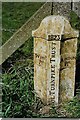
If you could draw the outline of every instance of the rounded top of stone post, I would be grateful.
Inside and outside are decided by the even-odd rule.
[[[80,36],[79,35],[79,31],[73,29],[70,24],[69,22],[65,17],[58,15],[54,16],[56,15],[52,15],[50,16],[49,16],[43,19],[38,29],[37,29],[33,31],[32,32],[32,36],[35,37],[39,37],[44,39],[48,39],[48,35],[61,35],[64,36],[62,37],[66,39],[67,38],[72,38]]]

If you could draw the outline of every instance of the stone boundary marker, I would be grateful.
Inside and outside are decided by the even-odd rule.
[[[38,96],[39,96],[44,103],[45,104],[50,104],[54,103],[58,104],[59,102],[63,102],[67,100],[69,100],[74,96],[75,82],[75,75],[76,61],[77,43],[77,39],[79,35],[79,31],[74,30],[71,26],[68,20],[62,16],[56,15],[58,16],[49,16],[45,18],[44,18],[39,27],[39,28],[32,32],[32,36],[34,37],[34,88],[37,95]]]
[[[31,36],[31,34],[32,30],[37,28],[42,20],[42,19],[51,14],[51,9],[52,3],[48,2],[49,3],[44,3],[44,4],[31,18],[17,31],[4,45],[0,47],[0,65],[15,52],[21,45],[25,43],[25,41],[27,41]],[[69,18],[69,14],[71,10],[71,2],[67,2],[67,3],[65,2],[61,3],[63,2],[57,3],[59,2],[54,2],[53,7],[53,14],[56,15],[62,15],[66,17],[67,18]],[[79,6],[77,8],[80,9],[80,6],[79,8],[80,3],[80,1],[79,4],[78,4],[74,3],[75,4]],[[80,12],[76,12],[78,11],[80,10],[78,10],[75,12],[79,14]],[[74,12],[76,8],[74,7]]]

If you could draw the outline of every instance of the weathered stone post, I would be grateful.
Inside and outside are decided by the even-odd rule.
[[[56,16],[49,16],[43,19],[38,29],[32,32],[32,36],[34,37],[34,88],[36,92],[37,96],[39,96],[45,105],[46,104],[50,104],[54,103],[57,104],[61,101],[65,101],[67,97],[67,99],[71,99],[74,95],[75,79],[75,64],[76,59],[77,43],[78,31],[72,29],[67,19],[62,16],[58,16],[60,15]]]
[[[61,45],[61,55],[60,70],[60,85],[59,90],[60,102],[63,101],[61,102],[66,101],[72,99],[74,95],[75,87],[75,81],[76,65],[76,61],[77,45],[77,39],[79,35],[79,31],[77,31],[71,28],[71,26],[67,20],[64,20],[64,32],[62,36]]]

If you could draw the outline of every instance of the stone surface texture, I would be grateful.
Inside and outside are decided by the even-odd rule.
[[[37,96],[40,97],[44,104],[51,104],[53,103],[58,104],[59,102],[63,102],[70,99],[74,96],[75,82],[75,70],[76,60],[77,42],[77,38],[79,34],[79,32],[73,29],[70,24],[68,20],[62,16],[57,15],[51,15],[53,16],[49,16],[43,19],[39,27],[39,28],[34,31],[32,31],[32,35],[34,38],[34,88]]]
[[[71,2],[59,2],[55,1],[53,4],[53,15],[57,15],[64,16],[69,19],[70,19],[71,6]]]
[[[79,2],[75,2],[75,0],[73,0],[73,10],[80,18],[80,0]]]

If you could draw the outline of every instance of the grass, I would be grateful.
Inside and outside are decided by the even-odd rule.
[[[4,80],[3,85],[3,107],[2,105],[3,110],[2,113],[3,111],[3,116],[6,117],[30,117],[32,113],[31,114],[32,108],[33,107],[31,107],[34,101],[33,83],[33,65],[31,60],[27,60],[26,63],[28,64],[24,64],[24,63],[22,60],[21,62],[16,64],[16,67],[15,65],[10,68],[7,72],[7,73],[5,72],[2,76],[3,82]],[[23,62],[23,66],[20,66],[20,63]],[[31,65],[30,63],[31,61]]]
[[[2,116],[6,118],[9,117],[22,117],[20,118],[29,117],[37,117],[40,115],[36,114],[36,113],[34,109],[34,103],[37,109],[39,106],[34,102],[38,103],[35,100],[34,96],[33,81],[33,72],[34,74],[33,65],[33,39],[31,38],[23,45],[11,56],[10,57],[5,63],[4,61],[3,68],[2,80],[3,82],[3,95],[2,112]],[[3,3],[3,13],[2,15],[3,19],[2,24],[3,22],[3,32],[2,30],[3,36],[3,44],[12,36],[15,31],[19,28],[32,16],[34,12],[36,12],[43,3],[22,3],[15,4],[17,3],[12,4],[8,3]],[[33,6],[35,7],[32,7]]]
[[[41,6],[42,5],[44,4],[39,2],[35,4],[34,2],[29,2],[31,3],[25,2],[26,3],[22,2],[18,2],[20,3],[13,2],[12,5],[10,2],[6,2],[2,4],[2,26],[3,28],[2,35],[3,33],[2,38],[2,44],[6,42],[14,33],[15,32],[30,18]]]
[[[9,59],[4,62],[2,66],[3,66],[2,71],[3,73],[1,77],[2,77],[3,96],[1,97],[3,98],[2,105],[2,116],[6,118],[10,117],[11,118],[25,118],[29,117],[36,118],[40,117],[43,118],[47,118],[51,117],[51,118],[72,117],[80,117],[80,100],[76,97],[74,97],[72,101],[66,102],[66,103],[55,107],[53,104],[51,107],[51,109],[49,113],[47,114],[42,114],[38,111],[44,106],[39,98],[37,99],[35,99],[34,94],[34,86],[33,75],[34,71],[33,64],[33,39],[31,38],[23,45],[12,55],[11,55]],[[15,4],[7,3],[3,3],[3,15],[2,13],[3,21],[2,19],[3,25],[3,45],[14,33],[14,32],[18,30],[30,17],[43,3],[36,3],[38,4],[32,3],[13,3]],[[78,16],[73,12],[70,13],[71,19],[71,23],[72,27],[79,29],[80,29],[80,24]],[[78,54],[79,56],[77,58],[78,62],[80,59],[80,53],[79,55],[80,50],[79,45],[80,40],[79,38],[78,47]],[[78,79],[80,75],[80,74],[79,74]],[[78,96],[80,93],[79,91]]]
[[[76,97],[74,97],[74,99],[70,101],[66,104],[65,103],[64,108],[66,111],[67,116],[73,118],[80,118],[80,99],[79,99]]]

